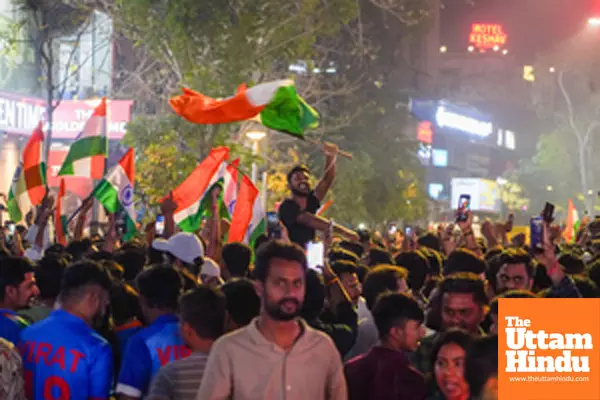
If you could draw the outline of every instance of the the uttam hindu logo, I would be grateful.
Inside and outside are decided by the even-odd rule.
[[[472,25],[471,32],[469,36],[469,43],[477,48],[482,50],[491,49],[497,46],[499,49],[504,48],[507,40],[507,36],[501,24],[486,24],[476,23]]]
[[[600,400],[600,303],[600,299],[541,299],[500,299],[499,304],[499,382],[499,399],[522,400]]]
[[[507,324],[506,333],[507,338],[506,345],[510,350],[505,351],[507,364],[506,372],[590,372],[589,361],[589,356],[573,356],[572,350],[593,350],[593,339],[590,333],[580,334],[572,334],[548,333],[544,330],[534,331],[531,319],[522,319],[517,316],[505,316],[505,320]],[[562,355],[557,357],[537,355],[537,350],[562,350]]]

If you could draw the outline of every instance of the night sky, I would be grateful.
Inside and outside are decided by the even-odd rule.
[[[600,11],[600,0],[442,0],[444,7],[441,16],[441,38],[445,38],[441,44],[448,46],[449,52],[466,50],[468,43],[468,37],[472,23],[498,23],[504,25],[504,31],[508,37],[507,48],[523,62],[533,62],[535,54],[549,49],[555,44],[567,39],[586,27],[587,20],[596,10]]]

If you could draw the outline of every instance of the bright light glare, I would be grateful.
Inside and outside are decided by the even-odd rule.
[[[440,48],[440,52],[442,53],[446,53],[447,51],[447,47],[445,46],[441,46]]]
[[[365,230],[366,228],[366,224],[362,223],[360,223],[357,228],[359,229],[357,230]]]
[[[592,26],[600,26],[600,17],[592,17],[588,19],[588,24]]]
[[[493,50],[496,52],[500,50],[498,49],[500,49],[498,45],[495,45],[493,48]]]
[[[550,67],[549,70],[549,72],[554,73],[555,72],[555,68],[554,67]]]
[[[508,50],[506,49],[505,48],[502,52],[503,55],[507,55],[508,54]]]
[[[593,193],[593,190],[590,189],[590,191],[589,189],[587,193],[589,196],[593,195],[594,191]]]
[[[553,187],[550,185],[548,185],[546,189],[550,192],[551,191],[553,191]]]
[[[469,52],[473,52],[475,50],[474,46],[469,46],[468,49]]]
[[[259,141],[263,139],[266,135],[266,132],[264,131],[256,130],[252,130],[247,132],[246,131],[246,136],[250,139],[254,141]]]
[[[497,184],[501,186],[503,186],[507,184],[508,182],[508,180],[502,177],[498,177],[496,180]]]

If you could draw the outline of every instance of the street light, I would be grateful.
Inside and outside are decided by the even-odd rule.
[[[246,132],[246,137],[252,141],[253,147],[252,145],[253,153],[252,151],[253,156],[257,156],[259,152],[259,142],[266,136],[266,132],[261,130],[250,130]],[[258,167],[255,160],[252,164],[252,180],[255,185],[259,184],[258,183]]]
[[[468,51],[471,52],[473,52],[475,50],[474,45],[473,47],[472,45],[468,47]]]
[[[447,51],[447,47],[445,46],[441,46],[440,48],[440,52],[442,53],[446,53]]]
[[[555,67],[550,67],[549,70],[550,73],[554,73],[555,71]]]
[[[552,185],[548,185],[546,188],[548,192],[554,191],[553,190],[553,189]]]

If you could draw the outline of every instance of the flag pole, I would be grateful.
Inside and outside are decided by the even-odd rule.
[[[338,154],[348,159],[352,160],[353,158],[353,154],[344,150],[338,149]],[[303,138],[310,143],[321,146],[325,144],[326,142],[311,138],[307,137]]]

